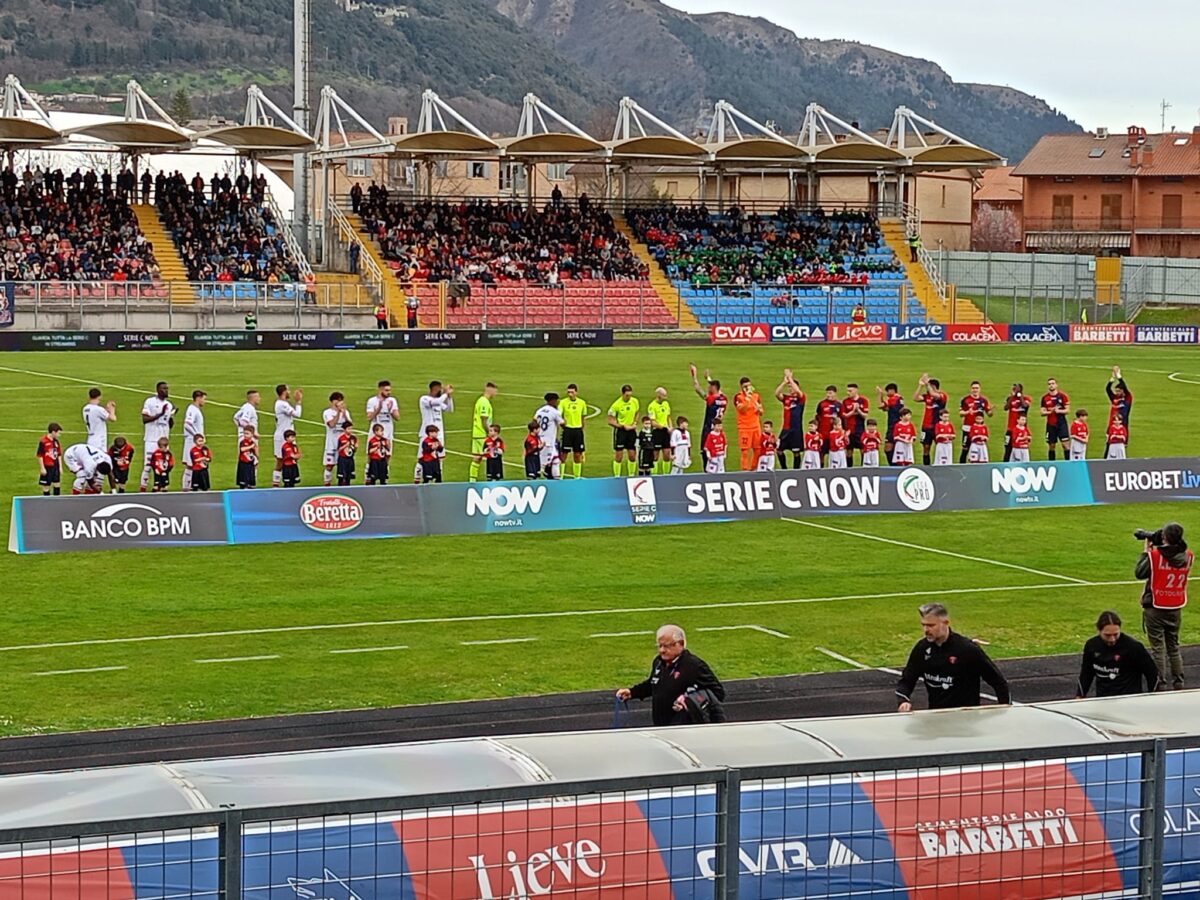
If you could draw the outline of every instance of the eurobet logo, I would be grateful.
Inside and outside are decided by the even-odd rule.
[[[945,338],[945,325],[936,324],[904,325],[890,325],[889,342],[942,342]]]
[[[482,515],[491,517],[493,527],[519,527],[524,524],[521,517],[529,514],[536,515],[541,511],[545,500],[547,488],[543,485],[538,487],[528,486],[501,486],[477,488],[468,488],[466,500],[466,516],[471,517]]]
[[[904,468],[897,479],[896,486],[899,499],[908,509],[919,512],[927,510],[933,505],[935,498],[935,490],[932,480],[928,474],[919,468]]]
[[[299,515],[302,523],[311,530],[326,534],[336,534],[352,531],[362,523],[364,517],[362,505],[356,499],[340,494],[321,494],[309,498],[302,503],[299,509]]]
[[[1053,491],[1058,473],[1056,468],[1049,466],[1023,467],[1018,466],[992,469],[992,493],[997,494],[1008,494],[1018,503],[1038,503],[1040,499],[1037,493]]]
[[[634,524],[652,524],[656,521],[657,505],[654,481],[648,477],[626,479],[627,496]]]
[[[823,342],[827,339],[825,332],[820,326],[814,325],[771,325],[770,340],[774,343],[796,343]]]
[[[713,344],[746,344],[769,343],[771,339],[771,330],[766,324],[714,324],[711,329],[711,340]]]
[[[123,502],[109,505],[95,511],[85,520],[64,520],[60,522],[61,537],[65,541],[85,539],[134,539],[147,537],[182,536],[191,534],[191,522],[188,516],[168,516],[155,507],[135,502]]]
[[[859,324],[835,323],[830,326],[829,333],[830,342],[848,343],[869,342],[883,342],[887,340],[888,332],[888,326],[881,323]]]

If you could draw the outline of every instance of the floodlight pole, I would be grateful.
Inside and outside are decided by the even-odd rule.
[[[309,127],[310,105],[310,72],[311,0],[294,0],[294,93],[293,118],[300,130],[307,132]],[[309,154],[305,152],[293,155],[293,231],[303,253],[310,253],[310,217]]]

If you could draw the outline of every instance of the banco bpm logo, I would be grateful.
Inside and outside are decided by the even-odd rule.
[[[186,536],[191,534],[191,521],[189,516],[171,516],[154,507],[139,502],[122,502],[105,506],[91,513],[87,520],[64,520],[60,522],[61,536],[64,541],[72,541],[84,539],[135,539]]]

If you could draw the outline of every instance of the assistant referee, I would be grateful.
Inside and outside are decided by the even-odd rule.
[[[931,709],[980,706],[980,681],[985,681],[994,689],[998,704],[1011,704],[1009,683],[983,650],[972,640],[951,630],[948,609],[941,603],[928,603],[919,607],[924,636],[913,648],[897,685],[896,693],[900,701],[897,711],[908,712],[913,708],[911,696],[919,678],[925,681]]]
[[[581,473],[585,450],[585,436],[584,425],[588,407],[587,403],[578,396],[578,388],[575,382],[567,385],[567,398],[561,402],[559,408],[564,420],[563,434],[560,445],[565,465],[567,452],[572,453],[571,476],[577,479],[582,477]]]

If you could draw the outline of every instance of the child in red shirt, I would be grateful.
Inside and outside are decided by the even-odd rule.
[[[969,426],[967,435],[969,444],[968,463],[989,463],[988,445],[989,431],[985,421],[984,413],[980,412],[975,414],[974,423]]]
[[[708,459],[706,472],[715,474],[725,472],[725,463],[727,447],[727,438],[723,430],[723,423],[719,420],[712,424],[712,429],[704,442],[704,450]]]
[[[153,492],[167,492],[169,485],[169,477],[174,465],[174,459],[170,449],[169,438],[164,436],[159,439],[156,449],[152,452],[150,462],[153,479]]]

